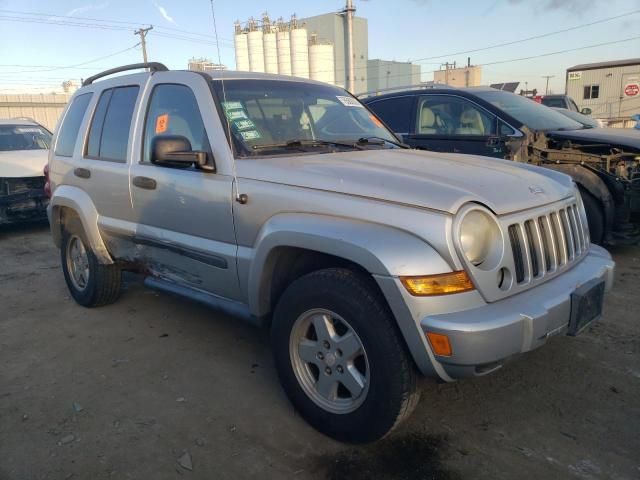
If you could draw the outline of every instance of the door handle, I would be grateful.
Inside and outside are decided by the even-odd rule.
[[[79,167],[74,169],[74,175],[80,178],[82,178],[86,179],[90,178],[91,174],[90,170],[83,168]]]
[[[157,183],[154,179],[146,177],[140,176],[135,176],[132,181],[133,185],[143,189],[152,190],[156,189]]]

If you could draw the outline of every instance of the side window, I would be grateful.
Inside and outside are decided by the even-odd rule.
[[[476,136],[486,136],[495,135],[496,125],[495,117],[474,104],[463,98],[446,95],[434,95],[432,96],[424,96],[420,99],[417,112],[416,133],[423,135],[453,135]]]
[[[60,129],[56,143],[55,151],[55,155],[70,157],[72,156],[79,130],[90,100],[93,93],[87,93],[75,97],[64,119]]]
[[[504,136],[508,136],[515,135],[516,131],[511,127],[505,123],[501,121],[499,121],[499,136],[503,137]]]
[[[376,101],[366,105],[396,133],[408,133],[410,130],[410,123],[413,104],[415,97],[408,96],[400,97]]]
[[[161,135],[178,135],[186,137],[191,144],[192,150],[197,151],[210,151],[207,135],[200,113],[196,99],[191,89],[185,85],[171,84],[162,84],[156,86],[153,90],[149,104],[145,125],[143,162],[150,162],[151,152],[151,144],[154,137]]]
[[[86,150],[86,155],[91,158],[122,162],[126,162],[127,148],[128,148],[130,127],[139,90],[139,86],[128,86],[105,90],[98,101],[90,129]]]
[[[586,99],[595,99],[599,98],[599,85],[588,85],[584,86],[584,91],[583,98]]]

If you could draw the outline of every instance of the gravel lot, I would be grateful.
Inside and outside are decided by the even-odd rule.
[[[258,478],[263,479],[515,479],[640,479],[640,318],[638,300],[640,277],[640,248],[617,249],[614,253],[618,266],[616,289],[608,296],[604,319],[578,338],[556,337],[547,346],[517,359],[490,377],[443,385],[424,380],[422,399],[413,417],[387,440],[364,447],[343,446],[315,432],[296,415],[279,386],[271,359],[267,333],[188,301],[144,289],[138,276],[127,277],[126,288],[117,304],[93,310],[82,309],[71,300],[46,225],[0,229],[0,479],[164,479],[187,478],[218,479]]]

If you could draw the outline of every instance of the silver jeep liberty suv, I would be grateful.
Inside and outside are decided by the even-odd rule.
[[[85,308],[106,305],[118,297],[123,269],[144,273],[147,286],[188,297],[270,328],[275,364],[285,391],[301,415],[317,429],[341,441],[364,442],[381,438],[408,416],[417,402],[416,377],[418,373],[444,381],[484,375],[499,369],[509,357],[542,346],[551,335],[576,335],[601,314],[604,292],[612,286],[614,264],[606,251],[590,243],[584,209],[578,191],[568,176],[549,170],[482,157],[407,150],[378,118],[342,88],[303,79],[254,73],[169,71],[160,63],[119,67],[87,79],[70,102],[55,133],[49,158],[48,185],[52,194],[48,209],[53,240],[60,248],[65,280],[74,299]],[[145,67],[150,71],[95,80],[120,72]]]

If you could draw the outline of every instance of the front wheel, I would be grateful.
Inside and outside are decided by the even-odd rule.
[[[411,413],[418,400],[415,369],[391,315],[376,289],[372,280],[361,274],[345,269],[327,269],[310,273],[293,282],[282,296],[275,310],[272,331],[272,344],[277,371],[286,393],[300,414],[314,427],[325,434],[338,440],[357,443],[377,440],[389,432]]]
[[[113,264],[109,265],[100,264],[97,258],[88,245],[83,232],[77,221],[72,223],[62,232],[61,259],[63,272],[69,290],[76,303],[86,307],[96,307],[114,302],[119,296],[121,284],[121,272],[119,267]]]

